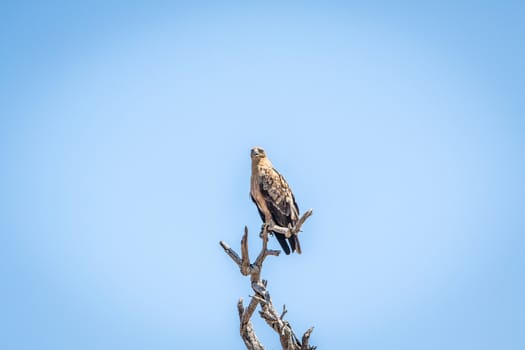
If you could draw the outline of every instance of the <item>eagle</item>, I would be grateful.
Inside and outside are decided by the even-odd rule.
[[[275,225],[285,228],[291,228],[295,226],[299,218],[299,209],[289,185],[284,178],[278,171],[274,169],[264,150],[259,147],[254,147],[251,151],[251,170],[250,193],[252,201],[256,204],[259,213],[264,223],[270,226]],[[279,232],[271,231],[275,236],[285,253],[289,255],[291,246],[291,251],[301,254],[301,249],[297,235],[293,235],[287,239],[285,235]]]

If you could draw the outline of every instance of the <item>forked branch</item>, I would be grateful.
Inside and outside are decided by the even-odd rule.
[[[307,330],[300,341],[296,336],[290,324],[284,318],[287,311],[284,306],[281,314],[278,313],[274,307],[267,288],[267,281],[261,279],[262,265],[267,256],[278,256],[280,251],[267,249],[268,233],[270,228],[264,225],[261,233],[262,247],[261,251],[254,262],[250,264],[248,252],[248,230],[246,227],[241,242],[241,257],[227,244],[221,240],[220,244],[226,253],[237,265],[244,276],[250,276],[252,290],[255,292],[246,308],[244,308],[242,297],[238,303],[238,310],[240,321],[240,334],[248,350],[264,350],[264,347],[256,336],[252,323],[250,319],[258,305],[260,306],[259,314],[271,328],[275,330],[279,336],[281,345],[283,350],[312,350],[317,348],[309,345],[309,339],[314,327]],[[300,226],[311,214],[311,210],[303,215],[296,226],[297,230],[293,233],[295,228],[287,229],[294,234],[300,231]]]
[[[271,231],[280,233],[285,235],[286,238],[290,238],[293,235],[297,235],[301,232],[301,228],[305,221],[313,214],[313,210],[311,209],[307,211],[300,217],[295,226],[291,227],[291,228],[279,226],[274,224],[269,227],[268,230]]]

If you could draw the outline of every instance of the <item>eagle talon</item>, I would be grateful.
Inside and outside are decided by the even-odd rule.
[[[259,235],[261,239],[262,238],[265,231],[269,233],[271,235],[273,234],[271,233],[273,232],[269,231],[269,227],[272,225],[268,223],[263,223],[261,227],[261,230]]]

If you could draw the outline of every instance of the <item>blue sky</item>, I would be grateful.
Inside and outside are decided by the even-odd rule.
[[[321,349],[521,349],[525,346],[524,255],[525,160],[524,73],[525,7],[517,2],[346,3],[280,2],[186,2],[5,2],[0,5],[0,243],[0,348],[5,349],[204,349],[213,348],[244,349],[238,333],[236,301],[252,294],[248,283],[217,244],[223,239],[237,249],[245,224],[254,233],[249,245],[255,253],[260,219],[249,197],[250,147],[263,145],[276,167],[290,182],[301,210],[315,209],[301,236],[303,254],[267,259],[264,272],[275,305],[287,304],[289,320],[298,334],[315,325],[311,341]],[[275,335],[256,318],[256,329],[268,349],[280,347]]]

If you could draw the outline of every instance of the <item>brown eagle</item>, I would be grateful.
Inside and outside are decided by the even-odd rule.
[[[256,147],[251,150],[251,159],[252,163],[250,195],[252,200],[256,205],[262,220],[266,224],[273,225],[277,225],[284,228],[290,228],[296,225],[299,218],[299,210],[293,194],[288,184],[282,175],[277,172],[273,167],[264,150],[260,147]],[[290,254],[290,247],[292,252],[302,253],[297,235],[293,235],[288,239],[289,247],[285,235],[278,232],[272,232],[275,236],[286,254]]]

